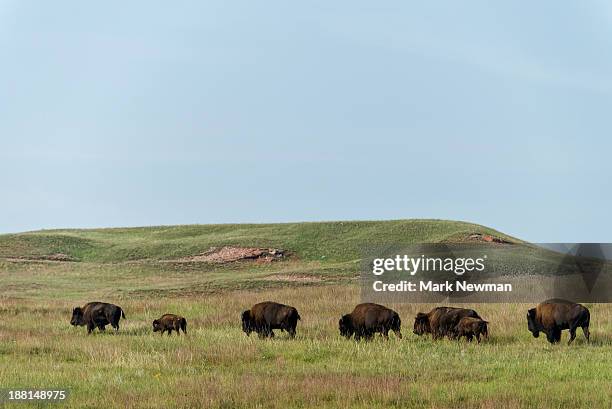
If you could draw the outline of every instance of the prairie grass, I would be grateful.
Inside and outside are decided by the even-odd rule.
[[[479,345],[445,340],[437,342],[412,334],[411,319],[419,311],[429,310],[433,305],[392,305],[402,316],[404,338],[357,343],[338,337],[337,319],[359,302],[359,289],[354,285],[332,286],[264,289],[256,291],[240,290],[188,297],[114,300],[126,310],[127,317],[118,333],[111,331],[87,335],[85,329],[71,327],[68,322],[74,302],[65,301],[3,298],[0,302],[0,383],[3,387],[71,388],[71,397],[62,407],[140,407],[161,408],[184,407],[416,407],[448,408],[463,407],[609,407],[612,399],[612,338],[612,307],[605,304],[588,305],[592,313],[592,343],[587,345],[581,335],[574,345],[550,345],[543,339],[534,339],[527,330],[524,317],[527,304],[488,304],[472,305],[491,323],[489,340]],[[302,317],[295,341],[278,331],[274,340],[263,340],[241,333],[239,313],[254,302],[271,299],[297,306]],[[188,336],[162,336],[150,330],[151,320],[166,312],[178,312],[188,319]]]

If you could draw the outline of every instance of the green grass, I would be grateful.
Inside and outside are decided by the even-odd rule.
[[[362,221],[268,224],[238,224],[148,227],[78,230],[49,230],[7,235],[0,235],[0,257],[35,256],[63,253],[81,261],[102,262],[116,262],[149,259],[171,259],[200,253],[212,247],[228,245],[274,247],[287,249],[303,260],[349,261],[360,257],[360,247],[365,244],[392,243],[399,245],[428,242],[434,243],[473,233],[493,234],[507,239],[511,238],[492,229],[470,223],[438,220],[400,220],[396,221]]]
[[[178,408],[204,407],[301,408],[305,407],[410,408],[520,408],[603,408],[612,405],[612,304],[591,304],[592,344],[586,344],[580,332],[574,345],[555,345],[533,338],[525,326],[526,304],[472,304],[490,324],[491,340],[480,345],[447,341],[436,342],[412,334],[412,319],[417,311],[428,311],[433,305],[413,304],[391,305],[402,317],[404,338],[357,343],[338,337],[337,319],[361,300],[355,278],[362,243],[409,243],[451,240],[477,231],[504,236],[482,226],[447,221],[394,221],[260,225],[191,226],[121,229],[49,231],[0,236],[0,388],[71,388],[70,400],[56,407]],[[295,341],[278,332],[275,340],[261,340],[240,332],[239,313],[256,302],[270,299],[296,306],[302,316]],[[225,244],[282,247],[296,256],[286,261],[268,264],[236,263],[221,266],[201,263],[166,263],[157,261],[195,254]],[[93,299],[121,304],[127,315],[118,334],[109,331],[88,336],[85,329],[69,326],[71,309]],[[185,315],[188,321],[188,336],[170,337],[151,333],[151,320],[169,312]],[[69,254],[80,262],[54,262],[22,260],[57,253]],[[294,275],[318,279],[304,282],[268,279]]]
[[[394,305],[404,319],[403,339],[357,343],[340,338],[337,333],[337,318],[352,308],[359,298],[356,286],[326,286],[223,293],[202,298],[120,300],[128,316],[118,334],[109,333],[86,335],[85,329],[68,326],[71,302],[3,300],[0,305],[3,318],[0,340],[0,384],[9,387],[70,387],[73,395],[63,407],[322,407],[487,407],[588,407],[605,407],[610,404],[611,351],[612,309],[609,305],[589,305],[594,318],[591,345],[586,344],[580,334],[574,346],[551,346],[543,339],[532,339],[522,318],[528,306],[487,304],[473,306],[491,323],[491,340],[481,345],[447,341],[437,342],[411,334],[410,318],[419,310],[428,310],[433,305]],[[244,335],[239,328],[239,313],[254,302],[271,298],[296,305],[303,317],[294,341],[278,332],[275,340],[262,340]],[[189,319],[187,337],[163,336],[150,332],[150,321],[165,312],[180,312]]]

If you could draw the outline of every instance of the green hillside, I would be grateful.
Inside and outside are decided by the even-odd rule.
[[[199,254],[213,247],[232,245],[282,248],[290,252],[303,261],[347,261],[359,258],[359,251],[362,245],[391,243],[399,245],[428,242],[433,243],[461,239],[475,233],[492,235],[511,241],[517,240],[495,230],[471,223],[440,220],[399,220],[395,221],[357,221],[302,223],[197,225],[128,228],[47,230],[15,234],[0,235],[0,257],[36,258],[61,253],[76,261],[97,262],[118,262],[134,260],[164,260]]]

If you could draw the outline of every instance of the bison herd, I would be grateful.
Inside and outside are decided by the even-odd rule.
[[[413,331],[418,336],[430,334],[433,339],[449,338],[458,339],[465,337],[467,341],[488,339],[488,323],[474,309],[449,307],[436,307],[427,313],[419,312],[415,317]],[[569,345],[575,340],[577,328],[581,327],[588,343],[590,335],[589,330],[590,314],[587,308],[579,304],[563,300],[553,299],[541,303],[527,312],[528,329],[536,339],[542,331],[550,343],[559,343],[562,330],[569,330],[570,336]],[[343,315],[338,322],[339,335],[348,338],[371,340],[377,332],[387,339],[391,330],[398,338],[402,338],[400,317],[398,313],[382,305],[371,303],[364,303],[356,306],[350,314]],[[287,332],[291,338],[295,337],[298,322],[301,318],[296,308],[270,301],[256,304],[241,313],[242,330],[249,336],[253,331],[261,338],[273,338],[275,329]],[[126,318],[121,307],[111,304],[99,302],[91,302],[82,307],[74,308],[70,323],[74,326],[86,326],[89,334],[97,327],[102,332],[109,323],[118,332],[120,318]],[[185,318],[172,314],[166,314],[152,322],[153,332],[167,332],[169,336],[174,330],[179,336],[181,330],[186,335],[187,323]]]

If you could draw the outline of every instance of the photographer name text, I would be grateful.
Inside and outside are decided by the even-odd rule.
[[[439,283],[431,281],[420,281],[416,282],[408,281],[402,281],[394,283],[385,283],[382,281],[373,281],[373,290],[376,292],[461,292],[512,292],[512,284],[508,283],[469,283],[465,281],[458,281]]]

